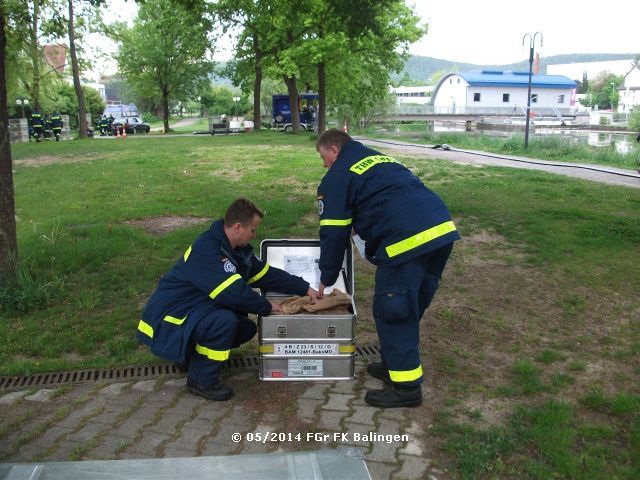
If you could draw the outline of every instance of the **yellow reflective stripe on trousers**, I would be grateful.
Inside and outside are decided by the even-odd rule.
[[[228,359],[230,354],[230,350],[225,350],[223,351],[210,349],[199,344],[196,344],[195,351],[205,356],[211,360],[218,361],[224,361]]]
[[[416,380],[420,378],[423,373],[421,364],[418,368],[412,370],[406,371],[389,371],[390,378],[392,382],[407,382]]]
[[[139,320],[138,330],[145,334],[151,338],[153,338],[153,327],[142,320]]]
[[[187,318],[186,316],[183,318],[178,318],[167,315],[168,316],[165,316],[163,320],[176,325],[182,325],[182,324],[186,319]]]
[[[210,298],[215,299],[215,297],[231,284],[237,280],[241,279],[242,278],[239,274],[235,274],[230,277],[222,283],[217,287],[209,294]]]
[[[347,226],[352,224],[352,218],[348,218],[350,219],[329,219],[321,220],[320,222],[320,226]]]
[[[375,155],[364,158],[350,167],[350,171],[359,175],[363,174],[365,172],[369,169],[376,165],[383,163],[401,163],[394,159],[394,158],[382,155]]]
[[[257,274],[253,277],[249,279],[247,283],[251,284],[257,281],[264,276],[267,272],[269,268],[269,264],[265,264],[264,268]]]
[[[184,260],[185,263],[188,259],[192,250],[192,246],[190,246],[186,251],[183,256]]]
[[[452,221],[448,221],[439,225],[432,227],[406,239],[386,247],[386,251],[389,257],[393,257],[406,252],[412,249],[420,246],[457,229]]]

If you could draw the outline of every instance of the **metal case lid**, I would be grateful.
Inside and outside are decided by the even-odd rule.
[[[264,239],[260,245],[260,257],[272,266],[302,277],[309,283],[311,287],[317,289],[320,281],[320,273],[318,266],[320,255],[320,239]],[[325,293],[329,293],[336,288],[353,296],[355,287],[354,276],[353,253],[350,241],[349,246],[345,251],[342,267],[342,273],[334,285],[325,287]]]

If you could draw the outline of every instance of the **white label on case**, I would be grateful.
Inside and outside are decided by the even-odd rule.
[[[288,359],[288,377],[313,376],[323,376],[323,360],[321,359],[306,360],[302,359]]]
[[[293,355],[297,356],[306,355],[338,355],[338,344],[324,343],[286,343],[284,344],[274,344],[274,354],[279,355]]]

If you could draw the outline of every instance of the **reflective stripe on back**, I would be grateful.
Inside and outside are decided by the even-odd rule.
[[[387,254],[390,258],[406,252],[412,249],[420,246],[455,230],[457,229],[452,221],[448,221],[430,228],[408,238],[393,244],[386,247]]]
[[[393,158],[382,155],[375,155],[364,158],[350,167],[350,171],[359,175],[363,174],[365,172],[369,169],[376,165],[383,163],[393,163],[402,164]]]
[[[226,288],[234,282],[242,278],[239,274],[234,274],[236,275],[233,275],[223,282],[217,287],[209,294],[210,298],[214,299],[218,295]]]
[[[422,377],[423,373],[421,364],[418,368],[412,370],[404,371],[389,371],[390,378],[392,382],[407,382],[416,380]]]
[[[185,252],[183,256],[184,261],[185,263],[188,259],[192,250],[192,246],[190,246]]]

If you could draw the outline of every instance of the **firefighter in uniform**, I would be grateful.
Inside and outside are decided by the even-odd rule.
[[[419,178],[393,158],[381,154],[355,141],[345,132],[331,128],[317,139],[316,147],[328,171],[318,187],[321,252],[319,263],[321,282],[318,290],[321,297],[325,287],[333,284],[340,273],[344,252],[350,241],[352,230],[364,240],[366,258],[376,266],[373,312],[381,347],[381,362],[370,364],[367,370],[369,374],[386,382],[386,389],[367,391],[365,401],[370,405],[383,408],[416,406],[422,402],[421,384],[423,379],[419,348],[419,321],[432,300],[453,245],[460,237],[443,201],[423,184]]]
[[[192,393],[217,402],[231,399],[234,392],[220,381],[220,371],[232,348],[250,340],[257,331],[256,324],[247,318],[248,313],[264,316],[279,311],[279,305],[266,299],[252,289],[259,288],[295,295],[308,295],[315,301],[318,293],[302,278],[270,266],[256,257],[249,242],[254,237],[264,214],[252,203],[245,199],[238,199],[229,206],[223,219],[218,220],[189,247],[169,272],[162,277],[157,288],[145,306],[137,331],[137,338],[149,346],[154,354],[188,369],[187,389]]]
[[[56,112],[50,116],[50,120],[52,125],[52,131],[56,141],[60,140],[63,123],[62,117],[60,113]]]
[[[103,115],[99,123],[100,136],[106,136],[108,132],[109,128],[109,121],[106,115]]]
[[[40,142],[43,137],[44,124],[42,114],[39,110],[34,110],[31,115],[31,123],[33,132],[32,134],[36,142]]]

